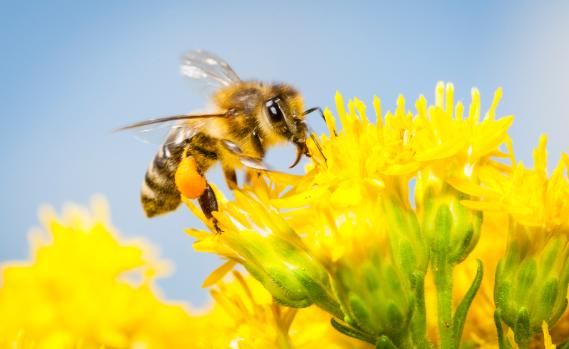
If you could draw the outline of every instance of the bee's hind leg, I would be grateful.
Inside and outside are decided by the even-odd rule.
[[[206,188],[202,194],[198,197],[198,201],[203,213],[208,219],[212,220],[214,226],[218,234],[222,232],[218,226],[217,219],[213,216],[212,212],[218,211],[218,202],[214,192],[212,188],[208,182]]]

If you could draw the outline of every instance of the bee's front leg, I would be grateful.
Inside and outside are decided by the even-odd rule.
[[[218,225],[217,219],[213,216],[212,212],[218,211],[218,203],[216,198],[215,193],[209,183],[207,183],[206,188],[202,194],[198,197],[198,201],[203,213],[206,217],[212,221],[217,233],[222,233]]]

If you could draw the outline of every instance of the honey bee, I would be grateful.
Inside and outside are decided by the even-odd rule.
[[[204,177],[207,171],[219,161],[223,170],[227,185],[231,190],[238,187],[236,169],[245,167],[250,171],[270,171],[263,160],[268,148],[276,144],[290,142],[296,146],[296,158],[291,168],[297,164],[303,155],[310,156],[306,143],[309,134],[321,150],[304,120],[306,115],[315,111],[323,112],[320,108],[304,109],[303,100],[299,92],[290,85],[278,83],[269,84],[258,81],[242,81],[230,66],[222,59],[209,52],[199,50],[190,52],[184,56],[181,67],[181,74],[197,82],[215,89],[211,97],[212,105],[208,113],[193,113],[148,120],[126,126],[118,130],[138,130],[147,131],[152,128],[165,126],[170,128],[165,140],[148,168],[141,189],[141,201],[146,216],[151,217],[175,210],[181,204],[181,195],[197,200],[205,216],[212,220],[212,213],[218,209],[217,199],[210,185]]]

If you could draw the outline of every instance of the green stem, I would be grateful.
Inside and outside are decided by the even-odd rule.
[[[439,255],[434,257],[433,264],[435,283],[437,294],[437,310],[440,345],[440,349],[454,349],[455,347],[454,324],[452,316],[452,301],[453,297],[452,290],[453,286],[452,281],[452,265],[448,264],[447,263],[446,259]]]
[[[455,265],[450,259],[451,234],[455,217],[453,215],[448,205],[441,205],[437,210],[435,217],[435,222],[432,246],[432,269],[435,283],[437,300],[437,310],[439,337],[441,349],[455,349],[456,345],[452,306],[453,296],[453,287],[452,272]]]

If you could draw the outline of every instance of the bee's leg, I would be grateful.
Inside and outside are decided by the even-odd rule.
[[[316,111],[318,111],[321,117],[325,124],[326,124],[326,119],[323,111],[322,108],[318,107],[312,107],[314,108],[310,108],[305,111],[304,110],[303,116],[305,116]],[[336,130],[333,130],[334,135],[337,136]]]
[[[206,188],[202,194],[198,197],[198,201],[204,215],[213,222],[215,228],[218,233],[222,232],[221,231],[218,226],[218,223],[215,217],[214,218],[212,212],[218,211],[218,203],[214,192],[208,182]]]
[[[234,190],[238,188],[237,177],[236,173],[234,169],[229,167],[224,167],[223,170],[226,182],[230,190]]]

